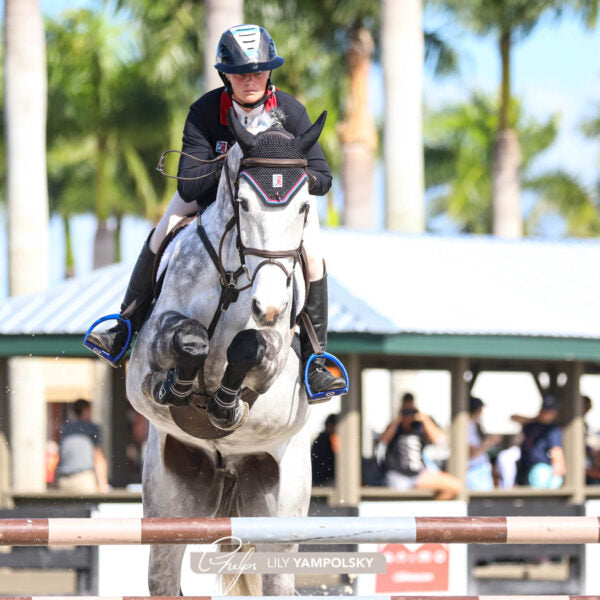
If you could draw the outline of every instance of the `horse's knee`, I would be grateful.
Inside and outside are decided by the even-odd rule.
[[[192,319],[185,319],[179,323],[175,330],[173,337],[173,349],[184,371],[189,374],[199,369],[208,353],[209,347],[209,337],[206,329],[199,321]]]
[[[209,337],[206,329],[199,321],[187,317],[176,311],[167,311],[159,316],[158,325],[158,330],[155,340],[155,353],[165,358],[174,359],[186,378],[193,378],[202,365],[209,349]],[[161,370],[166,367],[164,359],[160,364]]]
[[[235,336],[227,351],[227,359],[229,366],[233,367],[249,369],[259,364],[264,359],[267,348],[267,343],[264,337],[260,331],[253,329],[248,329],[240,332]]]

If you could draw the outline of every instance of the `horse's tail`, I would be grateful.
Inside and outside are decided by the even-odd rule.
[[[222,595],[236,596],[262,596],[262,578],[260,574],[250,573],[246,573],[241,575],[237,574],[224,574],[220,576],[221,592]],[[255,547],[251,545],[244,545],[239,552],[240,556],[255,550]],[[220,552],[231,552],[235,547],[222,545],[218,548]]]

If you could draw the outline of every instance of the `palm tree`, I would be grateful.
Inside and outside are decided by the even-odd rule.
[[[331,0],[282,0],[277,2],[261,0],[245,0],[245,12],[248,20],[261,24],[267,28],[276,41],[279,54],[285,57],[286,64],[272,76],[275,84],[304,103],[313,119],[325,108],[328,112],[328,119],[320,142],[333,172],[341,170],[344,195],[343,224],[368,228],[373,221],[373,182],[377,136],[373,118],[368,105],[368,77],[376,42],[374,42],[379,4],[377,0],[352,0],[342,3]],[[335,224],[338,219],[335,210],[328,210],[327,224]],[[340,112],[344,120],[340,124]]]
[[[339,136],[342,152],[342,184],[344,191],[344,203],[343,224],[350,227],[371,229],[374,225],[374,206],[373,181],[378,138],[374,118],[369,105],[369,79],[374,49],[373,39],[370,30],[358,22],[352,29],[350,35],[350,43],[347,53],[349,88],[344,119],[339,125]]]
[[[244,0],[205,0],[205,20],[204,61],[205,87],[206,91],[219,87],[222,83],[217,71],[214,69],[216,50],[219,39],[222,33],[230,27],[244,23]]]
[[[426,117],[426,185],[433,197],[431,216],[447,215],[461,231],[473,233],[491,233],[493,229],[493,203],[492,199],[494,142],[498,128],[498,102],[476,92],[469,103],[450,106]],[[565,220],[567,233],[573,235],[593,235],[600,229],[600,217],[594,199],[574,177],[560,170],[534,174],[532,167],[535,158],[555,141],[557,130],[557,117],[552,117],[543,124],[524,114],[519,103],[513,100],[509,108],[511,121],[519,138],[522,157],[519,185],[533,193],[535,197],[535,203],[527,218],[525,231],[534,233],[539,230],[540,219],[550,212],[558,213]]]
[[[159,4],[153,0],[118,0],[117,9],[123,9],[129,19],[133,18],[140,40],[140,54],[146,79],[154,90],[160,90],[160,94],[166,105],[161,114],[167,131],[162,140],[162,148],[180,148],[182,132],[189,105],[204,91],[204,65],[201,58],[204,54],[205,29],[199,25],[204,22],[205,10],[204,2],[197,1],[193,2],[178,0],[162,0]],[[169,200],[176,188],[176,183],[169,179],[164,184],[159,204],[162,208]],[[176,170],[176,163],[169,165],[171,171]],[[208,53],[214,55],[214,48]]]
[[[372,60],[379,56],[380,36],[384,38],[387,25],[393,17],[385,12],[401,13],[412,0],[384,3],[379,0],[354,0],[341,3],[334,0],[245,0],[245,10],[249,20],[263,24],[275,37],[280,52],[286,59],[285,67],[274,74],[276,84],[303,102],[314,119],[325,107],[328,111],[328,120],[320,141],[332,170],[342,174],[345,208],[343,222],[355,226],[368,226],[373,220],[372,214],[366,218],[363,211],[372,211],[372,175],[376,158],[377,143],[372,117],[368,110],[368,73]],[[395,140],[392,148],[409,147],[402,153],[413,157],[422,154],[421,134],[407,139],[398,118],[397,101],[392,91],[400,86],[392,81],[400,75],[397,67],[399,58],[392,45],[398,35],[392,31],[388,37],[388,46],[381,40],[384,68],[387,54],[389,67],[386,73],[386,104],[390,109],[390,114],[386,113],[385,130],[388,140]],[[446,74],[456,69],[456,54],[436,33],[425,32],[425,58],[434,65],[436,75]],[[419,123],[421,118],[421,90],[411,84],[401,87],[403,99],[409,94],[413,99],[405,109],[416,110],[404,118],[410,123]],[[386,151],[386,160],[392,166],[385,168],[389,178],[393,176],[393,171],[400,169],[402,162]],[[386,182],[388,205],[394,205],[398,192],[388,178]],[[416,51],[418,70],[423,68],[423,51]],[[424,213],[422,193],[416,204],[415,212]],[[327,222],[332,225],[337,219],[334,211],[329,211]],[[349,163],[352,156],[358,156],[359,169]],[[421,45],[424,33],[420,29]],[[336,126],[343,117],[340,129]],[[340,155],[345,162],[340,166]]]
[[[461,0],[433,0],[453,13],[462,24],[480,34],[484,35],[492,32],[496,34],[502,69],[498,123],[494,145],[492,162],[493,166],[492,188],[493,200],[493,233],[503,237],[519,237],[522,233],[522,215],[520,199],[520,188],[519,170],[522,164],[522,157],[517,133],[510,112],[511,86],[511,52],[514,42],[525,38],[534,28],[542,16],[548,13],[558,17],[568,8],[572,8],[581,13],[586,25],[591,26],[596,20],[599,0],[472,0],[468,2]]]
[[[425,228],[423,147],[422,136],[422,102],[424,43],[421,0],[381,0],[381,11],[382,60],[385,88],[385,119],[384,142],[386,206],[386,223],[388,228],[406,231],[419,232]]]
[[[9,262],[9,290],[11,295],[32,293],[46,288],[48,279],[48,203],[45,158],[46,91],[45,46],[43,24],[37,0],[5,0],[4,23],[5,131],[6,138]],[[13,488],[20,491],[43,491],[45,487],[45,461],[46,417],[45,394],[41,365],[32,359],[12,359],[9,375],[11,388],[10,405]]]
[[[98,223],[94,248],[94,267],[119,260],[119,219],[128,212],[156,218],[160,210],[158,206],[164,183],[151,171],[168,135],[168,121],[164,118],[166,102],[146,77],[144,61],[139,58],[120,59],[118,50],[120,30],[109,24],[110,16],[80,10],[68,14],[58,22],[48,21],[49,104],[53,117],[48,124],[50,181],[53,208],[63,216],[67,238],[67,274],[72,268],[69,259],[69,216],[78,212],[93,211]],[[110,216],[117,218],[117,226],[114,232],[108,230],[107,221]]]

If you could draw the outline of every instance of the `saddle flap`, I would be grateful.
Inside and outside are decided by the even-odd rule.
[[[173,247],[172,243],[176,236],[195,220],[200,213],[183,217],[167,235],[161,244],[156,254],[153,273],[153,278],[154,298],[157,299],[162,288],[162,282],[172,254]]]

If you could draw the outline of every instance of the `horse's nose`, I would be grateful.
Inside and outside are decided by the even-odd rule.
[[[255,297],[251,302],[252,310],[252,315],[257,323],[262,326],[274,326],[280,315],[287,307],[287,300],[281,306],[277,307],[270,305],[265,308],[262,305]]]

